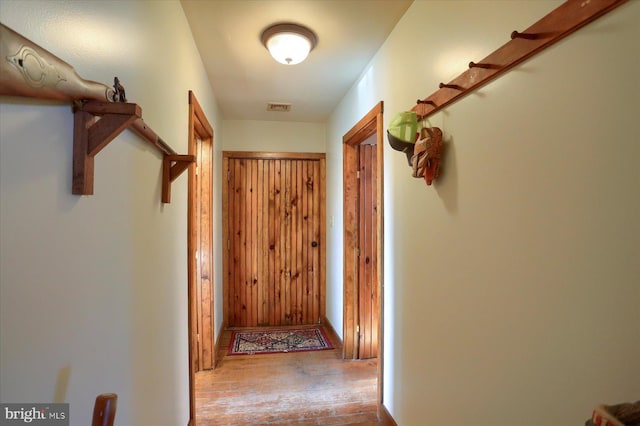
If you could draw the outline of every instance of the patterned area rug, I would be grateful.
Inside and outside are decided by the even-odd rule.
[[[302,328],[300,329],[273,329],[250,331],[233,331],[232,334],[228,355],[266,354],[271,353],[280,353],[334,349],[324,332],[321,328]]]

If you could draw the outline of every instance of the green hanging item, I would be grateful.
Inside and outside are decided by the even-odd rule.
[[[414,146],[418,129],[418,122],[416,112],[410,111],[406,111],[395,114],[388,127],[387,136],[391,147],[395,150],[403,152],[407,155],[408,162],[411,164],[411,158],[413,154]]]

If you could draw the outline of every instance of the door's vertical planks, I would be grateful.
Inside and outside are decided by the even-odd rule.
[[[320,225],[319,226],[319,235],[317,240],[320,245],[319,254],[320,258],[319,262],[319,266],[316,270],[318,273],[318,283],[320,295],[319,307],[320,317],[324,319],[326,315],[326,297],[325,278],[326,256],[326,245],[325,241],[326,229],[326,218],[325,214],[326,196],[326,190],[325,186],[326,178],[326,161],[324,155],[319,161],[319,173],[320,179],[318,180],[317,189],[319,193],[319,205],[318,203]]]
[[[360,225],[359,232],[360,255],[359,264],[359,322],[360,328],[358,357],[363,359],[377,356],[378,312],[376,308],[378,307],[377,272],[377,179],[376,165],[377,164],[376,145],[361,145],[359,149],[360,153],[359,167],[360,173],[359,188]]]
[[[320,196],[321,188],[318,186],[320,182],[320,162],[318,161],[313,163],[313,169],[311,174],[312,184],[312,189],[311,200],[312,206],[311,210],[312,228],[311,234],[314,241],[319,244],[312,249],[311,272],[311,279],[312,297],[313,301],[312,306],[313,311],[312,316],[312,320],[314,323],[320,320],[321,316],[320,308],[321,306],[319,282],[320,272],[320,254],[324,249],[324,245],[320,237],[320,226],[322,222],[320,211],[321,207],[320,200]]]
[[[200,146],[199,169],[200,208],[200,239],[200,247],[198,259],[200,265],[200,276],[202,287],[202,331],[201,336],[203,369],[212,369],[214,358],[214,344],[213,306],[212,263],[212,213],[211,209],[212,205],[211,195],[212,191],[212,166],[211,162],[212,156],[211,144],[205,143],[198,138],[198,145]]]
[[[358,261],[357,257],[358,239],[358,202],[359,185],[357,177],[358,165],[358,147],[344,143],[343,148],[343,173],[344,179],[343,206],[343,218],[344,228],[343,232],[344,248],[344,298],[345,302],[343,308],[343,357],[349,359],[357,357],[357,337],[356,330],[358,313],[356,309],[356,304],[347,302],[357,300],[358,294],[357,280],[358,276]]]
[[[292,234],[291,230],[292,218],[292,204],[291,206],[292,193],[291,170],[292,162],[284,162],[283,178],[283,182],[285,190],[284,205],[284,221],[283,225],[284,231],[284,250],[282,258],[284,265],[284,279],[282,284],[284,288],[283,316],[283,323],[287,325],[291,324],[291,284],[292,246],[291,242]]]
[[[359,183],[359,219],[358,266],[358,296],[360,301],[358,315],[358,323],[359,327],[358,336],[358,350],[359,356],[367,352],[367,342],[366,335],[367,325],[366,321],[368,306],[366,294],[367,292],[366,285],[368,277],[365,258],[367,258],[368,218],[369,214],[367,207],[368,203],[367,182],[367,169],[366,164],[369,150],[367,149],[367,145],[359,145],[359,157],[360,161],[358,166],[359,174],[358,185]]]
[[[229,319],[229,298],[231,263],[230,243],[229,224],[230,205],[229,200],[229,194],[231,185],[230,180],[229,159],[225,157],[222,160],[222,166],[223,176],[226,177],[226,184],[223,178],[222,191],[222,221],[223,261],[223,327],[225,328],[230,324]]]
[[[225,303],[224,308],[225,327],[228,327],[235,322],[234,315],[234,307],[235,287],[234,276],[237,260],[234,255],[235,241],[232,245],[235,237],[234,232],[234,224],[235,218],[234,209],[235,203],[234,199],[235,193],[234,170],[235,164],[235,160],[223,157],[224,166],[227,172],[227,182],[223,191],[223,221],[225,222],[226,240],[224,243],[227,254],[227,261],[224,267],[227,268],[224,272],[226,279],[225,285],[223,289]]]
[[[372,300],[373,293],[372,286],[373,278],[371,264],[374,253],[372,243],[373,224],[372,221],[375,215],[373,208],[373,198],[375,187],[372,183],[372,153],[375,147],[368,145],[361,145],[361,164],[360,168],[361,174],[361,202],[362,214],[360,238],[361,240],[361,255],[360,259],[362,274],[359,281],[361,289],[360,294],[361,299],[360,320],[360,358],[371,358],[371,348]]]
[[[238,315],[240,299],[239,277],[241,264],[240,261],[240,235],[241,231],[240,222],[240,213],[239,209],[240,205],[239,170],[239,160],[233,158],[229,160],[230,168],[230,182],[231,188],[230,192],[228,220],[229,224],[230,245],[229,249],[232,262],[230,266],[232,269],[229,274],[230,276],[230,287],[232,290],[230,293],[230,306],[229,325],[234,326],[239,323],[239,319]]]
[[[297,187],[296,183],[297,171],[297,162],[292,160],[290,172],[290,196],[289,201],[290,221],[288,225],[290,236],[290,244],[288,252],[288,256],[290,260],[290,283],[288,304],[289,320],[289,324],[295,324],[297,315],[296,305],[297,295],[297,284],[298,282],[296,273],[297,271],[297,214]]]
[[[297,214],[297,226],[296,253],[297,263],[296,278],[297,276],[296,291],[297,296],[296,305],[296,309],[297,313],[296,318],[296,324],[302,324],[304,321],[304,294],[303,290],[304,284],[303,278],[304,274],[304,251],[303,238],[304,227],[303,212],[304,196],[303,185],[304,161],[297,161],[298,167],[296,178],[297,194],[297,205],[298,209]]]
[[[264,325],[264,317],[265,305],[263,287],[263,258],[262,254],[264,250],[263,244],[264,244],[262,231],[263,227],[263,199],[264,187],[263,172],[264,164],[263,160],[256,160],[257,165],[256,169],[257,173],[254,179],[255,184],[254,187],[255,208],[253,212],[255,216],[256,222],[255,228],[256,232],[256,239],[253,250],[256,256],[254,260],[255,268],[255,273],[254,282],[256,306],[255,305],[256,315],[256,325]]]
[[[274,182],[274,217],[272,218],[274,239],[273,243],[274,247],[274,280],[273,325],[282,325],[282,296],[281,292],[283,279],[283,268],[281,254],[283,250],[283,243],[284,243],[282,222],[281,220],[283,213],[283,201],[281,167],[281,160],[275,160],[275,164],[273,176]]]
[[[244,160],[245,167],[244,168],[245,175],[244,176],[244,198],[243,225],[246,232],[244,234],[244,245],[243,249],[245,257],[244,260],[244,277],[243,284],[244,292],[242,318],[242,326],[250,326],[250,309],[252,296],[251,291],[251,284],[252,272],[251,268],[252,254],[251,238],[252,240],[251,223],[251,160]]]
[[[246,241],[245,246],[245,251],[246,255],[245,262],[246,274],[244,283],[246,296],[245,301],[245,308],[243,313],[244,317],[243,326],[252,326],[251,318],[253,299],[252,285],[253,275],[252,263],[253,259],[253,248],[252,244],[254,235],[252,228],[252,188],[251,184],[252,180],[252,160],[246,160],[246,173],[245,180],[246,184],[245,201],[245,228],[247,231],[245,234]]]
[[[302,251],[301,240],[302,235],[301,228],[302,223],[301,216],[302,209],[301,192],[301,183],[302,161],[294,161],[296,166],[294,178],[295,188],[295,196],[291,203],[296,210],[291,212],[294,220],[293,229],[295,237],[291,240],[294,247],[291,258],[295,260],[295,265],[293,269],[293,276],[296,282],[292,282],[294,298],[292,305],[293,317],[293,324],[301,324],[302,307],[301,276]]]
[[[376,188],[373,182],[373,177],[371,172],[375,164],[372,160],[373,152],[377,147],[367,144],[367,153],[365,162],[366,168],[365,178],[367,211],[366,236],[367,245],[366,248],[367,254],[364,259],[365,267],[365,280],[364,284],[365,288],[364,294],[365,304],[364,320],[366,329],[365,334],[365,348],[366,355],[360,358],[371,358],[372,354],[371,337],[373,333],[372,327],[373,303],[373,287],[374,277],[372,269],[372,263],[375,256],[375,252],[373,244],[373,235],[375,232],[373,225],[373,218],[375,217],[374,204],[374,200]]]
[[[371,342],[371,358],[378,358],[379,317],[378,313],[380,310],[380,298],[378,286],[378,235],[377,231],[378,227],[378,208],[379,202],[378,197],[377,156],[378,146],[372,146],[371,153],[371,183],[372,209],[370,234],[371,236],[371,276],[370,283],[372,295],[370,336]]]
[[[195,236],[195,287],[196,309],[196,332],[198,337],[196,349],[198,366],[198,370],[204,370],[203,347],[202,341],[203,315],[202,279],[202,263],[200,259],[201,255],[201,235],[202,231],[201,226],[202,211],[201,210],[202,203],[201,201],[194,204],[196,221],[198,222],[194,228]],[[198,168],[196,165],[195,188],[196,199],[200,200],[202,191],[201,178],[198,174]],[[202,145],[200,140],[196,139],[195,141],[196,157],[200,163],[202,156],[201,147]]]
[[[269,277],[270,261],[269,226],[269,199],[271,191],[269,176],[270,161],[260,160],[262,167],[262,171],[259,179],[261,187],[261,204],[258,213],[263,217],[259,229],[262,240],[258,255],[261,256],[260,269],[260,280],[261,284],[259,290],[261,295],[262,315],[259,321],[259,325],[269,325],[269,312],[271,304],[272,285],[272,281]]]
[[[246,318],[244,314],[246,308],[245,304],[247,295],[245,282],[247,269],[246,258],[247,247],[245,214],[246,208],[246,174],[244,160],[240,159],[238,162],[237,178],[238,190],[238,227],[236,232],[238,233],[238,245],[237,249],[239,254],[238,259],[238,267],[236,270],[237,275],[238,297],[238,305],[236,308],[236,315],[238,319],[236,326],[247,326]]]
[[[268,186],[269,190],[267,200],[267,207],[265,215],[265,230],[267,237],[267,245],[268,251],[266,255],[268,264],[267,277],[268,288],[267,293],[267,304],[268,314],[266,324],[275,325],[275,303],[276,299],[275,286],[276,282],[275,265],[275,227],[272,219],[275,214],[275,181],[274,177],[275,167],[275,161],[265,162],[265,169],[267,174]]]
[[[307,289],[308,285],[307,264],[307,258],[310,241],[307,226],[308,221],[307,210],[308,207],[307,198],[306,175],[308,162],[300,161],[301,170],[299,170],[300,198],[300,256],[299,272],[300,276],[299,292],[300,296],[299,303],[300,308],[299,319],[299,323],[304,324],[308,324],[308,296]]]
[[[258,254],[259,236],[257,224],[259,216],[258,214],[257,195],[258,190],[257,183],[257,177],[258,173],[257,168],[257,160],[252,160],[248,162],[251,164],[250,193],[251,204],[247,213],[251,224],[250,241],[248,245],[251,258],[249,263],[251,267],[251,275],[249,281],[249,286],[251,295],[247,309],[248,317],[248,326],[257,326],[258,302],[257,279],[258,261]]]
[[[303,216],[304,222],[304,231],[305,241],[303,241],[304,251],[303,255],[304,263],[304,268],[303,270],[304,278],[303,282],[304,286],[303,290],[304,296],[304,324],[313,323],[313,310],[312,273],[311,269],[313,264],[311,257],[313,253],[313,249],[312,245],[314,240],[313,230],[312,226],[313,220],[313,215],[311,214],[313,189],[312,188],[312,173],[314,162],[305,162],[303,178],[304,198]]]
[[[307,301],[307,294],[306,290],[307,284],[307,256],[307,252],[310,242],[306,226],[307,222],[306,213],[306,185],[305,180],[307,165],[306,161],[300,161],[299,178],[298,177],[299,187],[300,210],[299,213],[299,277],[299,298],[298,302],[299,308],[299,314],[298,319],[300,324],[308,324]]]

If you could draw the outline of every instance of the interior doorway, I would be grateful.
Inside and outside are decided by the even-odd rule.
[[[349,359],[378,358],[378,385],[379,405],[382,401],[383,291],[383,121],[383,102],[381,101],[354,126],[343,138],[344,248],[344,300],[343,323],[343,357]]]
[[[202,370],[213,369],[215,365],[215,354],[213,280],[213,154],[214,132],[192,91],[189,91],[189,116],[188,153],[196,157],[195,167],[190,167],[188,182],[188,296],[189,374],[190,424],[195,424],[196,409],[195,404],[195,373]]]

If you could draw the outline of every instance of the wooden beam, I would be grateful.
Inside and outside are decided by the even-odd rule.
[[[469,69],[464,72],[447,84],[440,82],[440,89],[425,99],[418,99],[417,104],[411,109],[418,114],[420,120],[426,118],[465,96],[555,43],[617,7],[628,0],[568,0],[528,28],[524,32],[512,31],[510,40],[478,63],[469,62]]]

